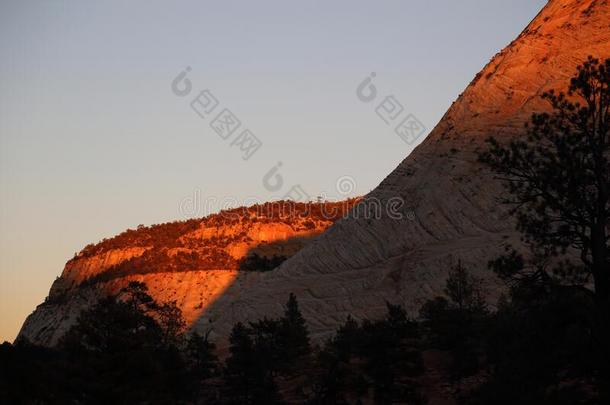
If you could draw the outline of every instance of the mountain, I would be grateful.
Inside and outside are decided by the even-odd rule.
[[[501,185],[476,158],[490,135],[503,141],[522,136],[532,113],[547,110],[548,106],[539,97],[549,89],[565,90],[578,65],[590,55],[602,58],[610,57],[610,6],[607,0],[551,0],[515,40],[495,56],[472,81],[425,140],[346,217],[338,220],[316,219],[313,228],[302,218],[288,230],[278,216],[259,228],[250,214],[232,223],[214,216],[201,220],[129,231],[117,237],[85,249],[67,264],[62,276],[54,283],[48,298],[26,321],[19,335],[41,344],[53,344],[73,322],[77,313],[103,294],[117,290],[133,279],[147,282],[154,298],[162,301],[177,300],[189,324],[199,331],[211,330],[211,337],[220,342],[225,340],[234,322],[278,315],[290,292],[295,293],[314,338],[321,339],[329,335],[350,314],[357,318],[380,316],[385,310],[386,301],[403,304],[413,316],[425,300],[442,293],[449,268],[459,261],[473,273],[483,279],[492,305],[504,287],[486,268],[487,262],[502,253],[508,244],[518,249],[523,247],[507,209],[498,199],[504,191]],[[259,247],[260,254],[271,261],[273,254],[291,256],[273,271],[238,271],[239,263],[250,250]],[[280,248],[270,241],[276,237],[256,237],[256,233],[277,231],[284,244],[297,246]],[[382,207],[380,215],[366,215],[378,202]],[[399,216],[392,208],[397,200],[403,201]]]
[[[105,295],[117,293],[131,281],[140,281],[147,284],[151,296],[158,302],[175,301],[189,325],[198,319],[205,308],[235,282],[259,278],[262,272],[270,270],[311,242],[335,221],[346,214],[358,200],[353,199],[335,203],[297,203],[281,201],[223,211],[205,218],[156,225],[149,227],[140,226],[94,245],[89,245],[67,262],[61,276],[55,280],[46,299],[26,320],[18,336],[37,344],[53,346],[75,321],[80,312]]]

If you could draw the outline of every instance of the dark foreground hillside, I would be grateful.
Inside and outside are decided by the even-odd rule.
[[[132,283],[117,296],[105,299],[81,314],[77,323],[53,349],[33,345],[25,340],[0,346],[0,402],[8,404],[96,403],[281,404],[401,403],[410,404],[603,404],[610,400],[609,359],[601,356],[591,333],[592,325],[586,315],[593,304],[587,294],[559,289],[546,289],[536,285],[514,289],[510,297],[503,298],[496,313],[491,313],[482,301],[479,281],[459,265],[450,271],[445,296],[432,299],[423,306],[417,322],[399,306],[388,303],[385,318],[374,320],[359,320],[349,317],[331,339],[321,346],[311,345],[306,325],[294,296],[288,297],[283,317],[233,325],[229,353],[218,353],[205,334],[184,334],[185,326],[178,309],[170,304],[160,305],[150,297],[144,284]]]

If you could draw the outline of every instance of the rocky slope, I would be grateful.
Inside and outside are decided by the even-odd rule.
[[[130,230],[94,245],[89,245],[67,263],[63,272],[53,284],[48,297],[25,321],[19,336],[38,344],[53,345],[74,322],[80,311],[106,294],[116,293],[133,280],[145,282],[149,287],[151,295],[159,302],[176,301],[188,324],[192,324],[210,304],[237,280],[251,280],[260,277],[260,272],[291,256],[313,240],[336,220],[347,213],[357,200],[349,200],[337,203],[309,204],[285,202],[277,202],[226,211],[205,218],[164,224]]]
[[[484,147],[484,140],[492,135],[500,139],[522,136],[532,112],[549,108],[538,96],[550,89],[565,90],[578,65],[590,55],[602,58],[610,57],[610,3],[606,0],[551,0],[517,38],[493,58],[473,80],[426,139],[366,198],[387,201],[398,196],[406,202],[404,211],[413,210],[415,216],[405,215],[400,220],[386,214],[379,219],[341,219],[313,243],[254,284],[245,281],[230,288],[204,312],[196,325],[200,329],[208,328],[212,320],[214,333],[219,338],[226,337],[235,321],[277,314],[290,291],[296,293],[315,336],[321,338],[329,334],[350,314],[359,317],[375,317],[381,315],[386,300],[404,304],[413,315],[427,298],[441,294],[449,267],[459,260],[485,280],[490,302],[494,302],[502,286],[486,268],[486,262],[501,253],[506,245],[521,246],[513,222],[497,198],[503,191],[501,186],[477,160],[477,152]]]

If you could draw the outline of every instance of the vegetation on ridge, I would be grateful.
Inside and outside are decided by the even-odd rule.
[[[200,219],[174,222],[147,227],[141,226],[134,230],[130,229],[110,239],[106,239],[95,245],[89,245],[73,258],[71,262],[86,259],[116,249],[124,249],[139,247],[148,249],[142,254],[123,261],[84,281],[81,286],[85,287],[126,275],[197,270],[230,269],[237,269],[245,271],[267,271],[276,267],[287,257],[280,255],[266,257],[253,252],[239,261],[227,253],[227,247],[232,243],[242,242],[252,243],[246,231],[256,224],[279,223],[288,225],[296,232],[301,231],[305,232],[313,230],[321,223],[325,226],[345,216],[359,200],[350,199],[341,202],[301,203],[289,201],[279,201],[228,210]],[[207,228],[227,229],[233,226],[240,226],[241,232],[233,235],[213,236],[205,239],[188,237],[188,233]]]

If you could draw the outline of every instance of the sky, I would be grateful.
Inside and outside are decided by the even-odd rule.
[[[45,298],[54,279],[60,275],[66,261],[88,244],[138,226],[202,216],[226,207],[293,196],[336,199],[365,194],[377,186],[424,138],[481,68],[503,47],[515,38],[545,4],[544,0],[312,1],[90,1],[1,1],[0,10],[0,341],[14,339],[26,316]],[[415,117],[421,128],[413,139],[402,140],[383,119],[388,96],[400,104],[391,114],[399,120]],[[358,86],[373,73],[374,99],[369,102],[358,96]],[[222,126],[228,110],[241,125]]]

